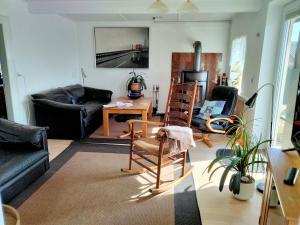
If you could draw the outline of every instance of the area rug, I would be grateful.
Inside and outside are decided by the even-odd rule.
[[[22,225],[103,225],[121,225],[126,224],[135,225],[168,225],[201,224],[199,209],[198,207],[193,178],[191,174],[179,184],[168,191],[158,195],[153,195],[147,190],[155,184],[155,179],[151,174],[147,173],[136,175],[125,175],[120,172],[120,168],[128,166],[128,160],[129,146],[126,144],[117,144],[86,143],[74,142],[67,149],[51,162],[49,171],[10,203],[17,208],[21,216]]]

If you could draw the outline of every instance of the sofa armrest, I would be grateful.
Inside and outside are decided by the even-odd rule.
[[[28,148],[32,148],[36,150],[40,150],[43,149],[48,151],[47,141],[46,128],[44,127],[38,127],[26,125],[19,124],[8,120],[2,119],[0,119],[0,145],[2,145],[11,148],[23,148],[21,147]]]
[[[61,110],[65,111],[66,110],[70,112],[77,112],[82,111],[86,116],[86,110],[84,106],[82,105],[72,104],[68,104],[59,102],[46,99],[34,99],[32,100],[35,105],[41,105],[50,109],[59,111]]]
[[[39,126],[49,126],[49,131],[48,129],[47,134],[49,138],[72,139],[78,139],[84,137],[85,133],[84,126],[85,128],[84,119],[86,118],[87,114],[85,107],[82,105],[75,105],[62,103],[44,99],[33,99],[35,115],[36,124]]]
[[[98,89],[89,87],[84,87],[85,91],[85,96],[87,100],[97,100],[103,103],[108,103],[112,100],[111,99],[113,92],[109,90],[102,89]]]

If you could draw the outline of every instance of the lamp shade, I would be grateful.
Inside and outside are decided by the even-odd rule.
[[[253,94],[251,98],[250,98],[245,102],[245,106],[246,104],[249,108],[253,108],[255,104],[257,96],[258,96],[258,93],[257,92]]]
[[[150,5],[149,10],[152,13],[166,13],[168,12],[168,8],[166,4],[165,4],[159,0],[155,0],[155,2],[154,2]]]
[[[183,4],[178,7],[177,12],[180,13],[196,13],[200,10],[199,9],[194,3],[193,4],[191,0],[186,0]]]

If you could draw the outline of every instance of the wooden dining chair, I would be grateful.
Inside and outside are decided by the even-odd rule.
[[[174,125],[186,127],[190,127],[197,88],[197,82],[188,84],[175,84],[172,79],[169,91],[164,118],[163,122],[136,120],[130,120],[128,121],[131,134],[131,138],[129,162],[129,168],[120,170],[126,173],[135,174],[143,173],[149,171],[156,176],[156,187],[149,190],[153,193],[159,193],[168,190],[173,185],[179,182],[192,171],[193,167],[191,166],[186,170],[187,149],[180,152],[175,155],[169,155],[170,150],[168,144],[166,133],[162,132],[157,132],[156,137],[136,138],[134,127],[136,123],[146,123],[150,126],[157,126],[161,127],[169,125]],[[180,166],[171,170],[172,174],[173,173],[181,168],[181,176],[176,178],[170,182],[162,183],[161,177],[171,173],[162,174],[162,169],[167,166],[175,164]],[[133,162],[142,167],[134,170],[132,166]]]

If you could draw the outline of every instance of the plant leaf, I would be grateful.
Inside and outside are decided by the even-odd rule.
[[[239,162],[241,159],[237,157],[236,158],[232,158],[232,161],[230,165],[226,167],[225,171],[224,171],[220,180],[219,186],[219,190],[221,193],[224,187],[224,184],[227,176],[230,170],[235,167],[238,162],[239,164]]]

